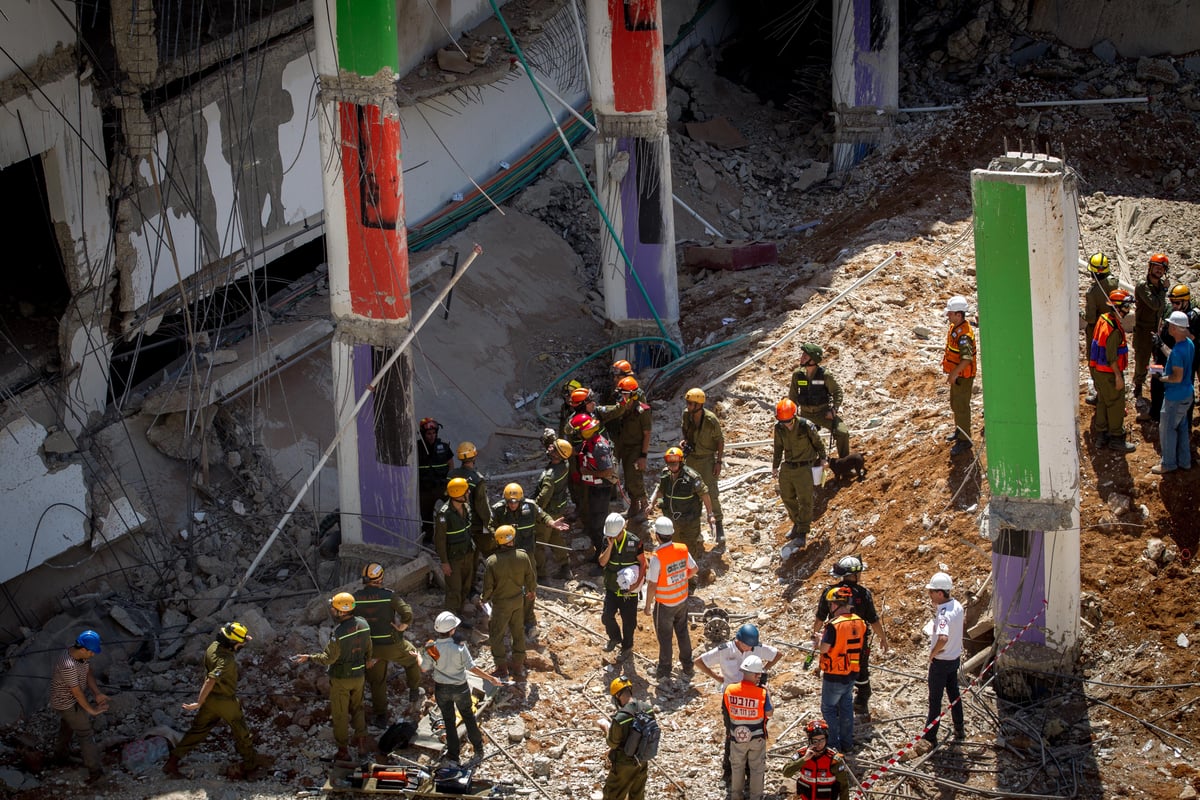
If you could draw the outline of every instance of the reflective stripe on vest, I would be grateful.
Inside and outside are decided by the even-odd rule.
[[[747,727],[754,738],[764,735],[763,726],[765,718],[766,691],[763,687],[744,682],[738,682],[727,687],[724,693],[724,706],[729,716],[730,724],[734,727]]]
[[[445,533],[447,551],[456,550],[471,550],[473,545],[470,533],[470,507],[465,505],[466,514],[461,514],[452,507],[452,501],[447,501],[441,512],[446,519],[447,527]],[[463,527],[452,529],[449,526],[452,516],[459,519]]]
[[[975,339],[973,330],[969,322],[965,321],[951,329],[948,333],[945,353],[943,358],[942,369],[945,374],[950,374],[962,359],[960,350],[958,346],[958,341],[960,334],[964,334],[971,339],[973,344]],[[969,378],[976,374],[974,359],[960,372],[960,377]]]
[[[1120,342],[1117,352],[1117,368],[1121,371],[1126,370],[1128,359],[1128,349],[1124,332],[1115,326],[1112,317],[1108,314],[1104,314],[1097,320],[1094,337],[1090,345],[1089,358],[1089,366],[1100,372],[1114,373],[1113,367],[1108,363],[1107,352],[1107,338],[1115,332],[1119,332]]]
[[[619,570],[640,564],[637,552],[628,530],[622,530],[621,534],[614,540],[612,551],[605,567],[606,573],[605,577],[607,583],[607,578],[611,576],[615,583]],[[638,594],[638,592],[621,591],[618,584],[616,595],[620,597],[630,597]]]
[[[695,492],[695,486],[685,467],[681,466],[680,472],[678,477],[671,476],[668,469],[667,479],[669,488],[663,492],[664,511],[668,511],[677,518],[689,518],[698,516],[701,503]],[[677,494],[677,487],[681,482],[685,483],[685,487],[689,490],[687,494]]]
[[[828,652],[820,655],[820,667],[822,671],[831,675],[843,676],[859,672],[859,664],[867,627],[865,622],[854,613],[837,617],[827,624],[834,626],[836,633],[835,641]]]
[[[803,407],[821,407],[831,405],[831,395],[826,385],[824,367],[818,367],[810,380],[803,368],[797,372],[800,377],[796,378],[797,405]]]
[[[361,617],[351,617],[338,625],[333,632],[333,637],[339,641],[341,648],[338,660],[329,666],[329,676],[336,678],[355,677],[365,669],[367,646],[370,635],[370,628]]]
[[[837,786],[837,778],[833,771],[834,760],[832,752],[827,748],[820,756],[805,761],[799,773],[795,776],[799,784],[799,797],[803,800],[831,800],[838,795]]]
[[[385,641],[392,642],[394,631],[392,623],[396,614],[391,605],[393,594],[391,590],[382,587],[364,586],[355,593],[355,612],[367,622],[370,628],[372,640],[380,642]]]
[[[654,557],[660,560],[655,599],[660,604],[666,606],[674,606],[686,601],[688,592],[687,562],[689,555],[686,545],[674,542],[654,552]]]

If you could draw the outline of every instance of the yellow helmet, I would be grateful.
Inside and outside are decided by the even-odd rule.
[[[345,592],[341,592],[334,595],[330,602],[332,608],[337,611],[345,613],[354,610],[356,605],[356,601],[352,594]]]
[[[502,546],[510,544],[515,540],[516,535],[516,531],[514,527],[510,525],[501,525],[495,529],[494,536],[496,543]]]
[[[1169,300],[1173,302],[1177,301],[1184,302],[1190,301],[1190,287],[1183,283],[1174,285],[1169,292]]]
[[[221,628],[221,634],[228,640],[234,643],[244,643],[252,638],[249,634],[246,626],[239,622],[234,621],[228,623]]]
[[[554,448],[564,460],[570,458],[573,453],[573,447],[566,439],[557,439],[554,443]]]
[[[615,698],[623,691],[627,689],[631,689],[633,685],[631,680],[623,676],[612,679],[610,686],[610,696]]]
[[[384,574],[384,569],[383,565],[376,562],[371,562],[364,566],[362,572],[362,576],[365,581],[372,582],[377,581],[382,579]]]
[[[667,449],[664,455],[664,461],[668,463],[678,463],[683,461],[685,457],[682,449],[678,447],[672,447]]]
[[[454,499],[460,499],[466,496],[469,489],[469,482],[464,478],[456,477],[449,480],[447,484],[446,491],[447,496]]]
[[[706,400],[706,396],[703,390],[699,388],[692,388],[686,392],[685,399],[688,402],[694,402],[704,404]]]
[[[524,493],[523,489],[519,483],[514,482],[506,485],[503,490],[503,499],[506,501],[513,500],[520,501],[524,499]]]
[[[1101,252],[1095,252],[1089,259],[1088,263],[1090,272],[1098,274],[1106,274],[1109,270],[1110,262],[1108,257]]]
[[[459,444],[457,448],[457,457],[460,461],[464,461],[476,458],[477,454],[477,449],[475,445],[467,440]]]

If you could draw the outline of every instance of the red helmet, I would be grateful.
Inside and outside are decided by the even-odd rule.
[[[570,403],[574,406],[580,405],[588,401],[591,397],[591,392],[589,389],[580,387],[572,391],[570,395]]]
[[[594,417],[589,416],[583,423],[580,428],[580,432],[585,439],[590,438],[596,434],[600,426],[600,421]]]
[[[776,411],[776,416],[777,420],[786,422],[794,418],[797,413],[797,406],[792,400],[785,398],[777,402]]]
[[[1166,254],[1162,253],[1156,253],[1150,256],[1149,261],[1151,263],[1155,263],[1163,265],[1165,267],[1169,267],[1169,260]]]
[[[585,423],[594,418],[589,414],[581,412],[573,416],[570,421],[570,426],[577,431],[582,430]]]
[[[421,419],[419,423],[419,429],[423,432],[431,429],[436,431],[442,426],[433,418],[427,417]]]
[[[637,391],[639,387],[637,380],[631,376],[622,377],[617,386],[620,391],[633,393]]]
[[[629,375],[633,372],[631,363],[626,360],[618,360],[612,364],[612,370],[614,375]]]
[[[808,722],[806,726],[806,733],[810,741],[814,736],[821,735],[828,737],[829,726],[824,719],[816,719]]]

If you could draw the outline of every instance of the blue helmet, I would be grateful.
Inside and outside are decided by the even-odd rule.
[[[752,624],[744,624],[737,630],[736,639],[742,643],[752,648],[759,646],[759,632],[756,626]]]
[[[101,653],[101,640],[99,634],[93,630],[88,629],[82,632],[77,638],[75,645],[82,648],[86,649],[95,654]]]

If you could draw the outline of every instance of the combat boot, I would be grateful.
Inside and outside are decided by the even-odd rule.
[[[1128,442],[1125,435],[1113,435],[1108,437],[1107,447],[1112,450],[1125,454],[1134,452],[1138,448],[1132,442]]]

